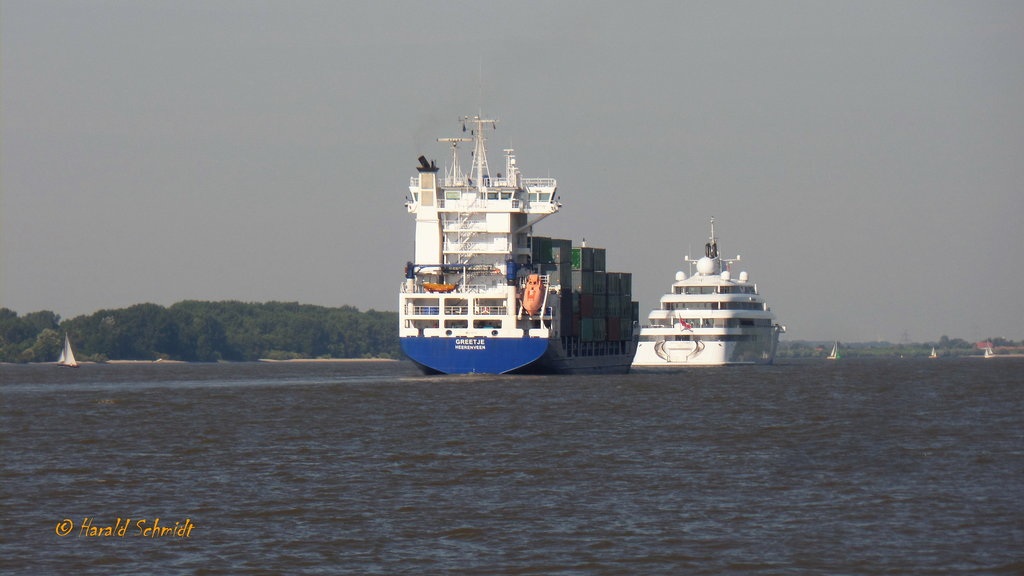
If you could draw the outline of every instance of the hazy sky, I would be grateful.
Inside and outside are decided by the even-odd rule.
[[[1024,2],[761,2],[503,2],[3,1],[0,5],[2,163],[0,167],[0,304],[22,314],[46,308],[67,318],[144,302],[168,305],[184,299],[300,302],[395,311],[404,264],[413,254],[413,219],[402,205],[420,153],[446,163],[446,148],[434,139],[461,134],[457,116],[481,112],[501,120],[490,142],[492,165],[501,163],[501,147],[515,147],[525,176],[558,178],[563,210],[538,226],[534,233],[607,247],[609,270],[634,272],[634,293],[644,316],[670,284],[684,254],[701,251],[713,215],[724,255],[738,254],[793,339],[847,340],[1024,337]]]

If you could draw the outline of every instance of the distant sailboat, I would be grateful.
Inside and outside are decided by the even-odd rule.
[[[929,358],[936,358],[938,357],[937,354],[935,347],[933,345],[931,352],[929,356]]]
[[[68,367],[78,367],[79,365],[75,358],[74,354],[72,350],[68,336],[65,333],[65,342],[59,358],[57,362],[58,365]]]
[[[994,352],[992,347],[990,343],[984,350],[984,358],[993,358],[994,356]]]
[[[836,341],[833,346],[832,350],[827,359],[834,360],[840,359],[840,355],[838,347],[838,342]]]

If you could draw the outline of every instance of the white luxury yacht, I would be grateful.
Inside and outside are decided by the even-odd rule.
[[[741,259],[723,259],[719,255],[712,217],[710,234],[703,257],[693,261],[688,255],[684,260],[690,267],[690,276],[681,271],[677,273],[670,292],[660,298],[660,308],[651,311],[648,317],[649,323],[641,328],[640,339],[632,367],[637,371],[663,370],[695,365],[772,364],[780,335],[786,328],[776,323],[767,303],[743,270],[734,279],[730,267]]]

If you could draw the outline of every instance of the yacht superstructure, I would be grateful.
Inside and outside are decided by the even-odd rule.
[[[703,257],[695,260],[688,256],[683,259],[690,265],[690,275],[678,271],[670,292],[660,298],[660,307],[649,312],[648,323],[640,329],[640,340],[633,363],[633,370],[660,370],[699,365],[754,364],[771,364],[774,359],[780,334],[786,329],[774,321],[774,315],[745,270],[734,277],[731,268],[741,258],[725,259],[720,256],[712,217],[710,234]]]

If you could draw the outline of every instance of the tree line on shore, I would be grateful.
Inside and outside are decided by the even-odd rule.
[[[88,361],[125,360],[173,360],[193,362],[275,360],[310,358],[403,358],[398,341],[398,316],[396,312],[361,311],[349,305],[335,308],[284,302],[248,303],[233,301],[183,301],[167,307],[148,303],[121,309],[104,310],[66,320],[49,310],[20,315],[6,308],[0,308],[0,363],[54,362],[60,353],[65,332],[69,336],[78,359]],[[982,354],[976,343],[944,335],[936,342],[892,344],[888,342],[840,343],[845,357],[898,356],[927,356],[934,346],[939,356],[961,356]],[[804,358],[823,357],[831,350],[832,342],[783,341],[779,345],[778,358]],[[1024,343],[1000,338],[987,338],[987,342],[998,351],[1024,352]]]
[[[350,305],[336,308],[285,302],[249,303],[234,301],[183,301],[167,307],[148,303],[121,309],[105,310],[64,320],[51,311],[37,311],[20,316],[12,310],[0,307],[0,362],[26,363],[54,361],[60,353],[65,333],[69,336],[77,358],[87,361],[126,360],[173,360],[193,362],[275,360],[306,358],[402,358],[398,337],[398,317],[396,312],[360,311]]]

